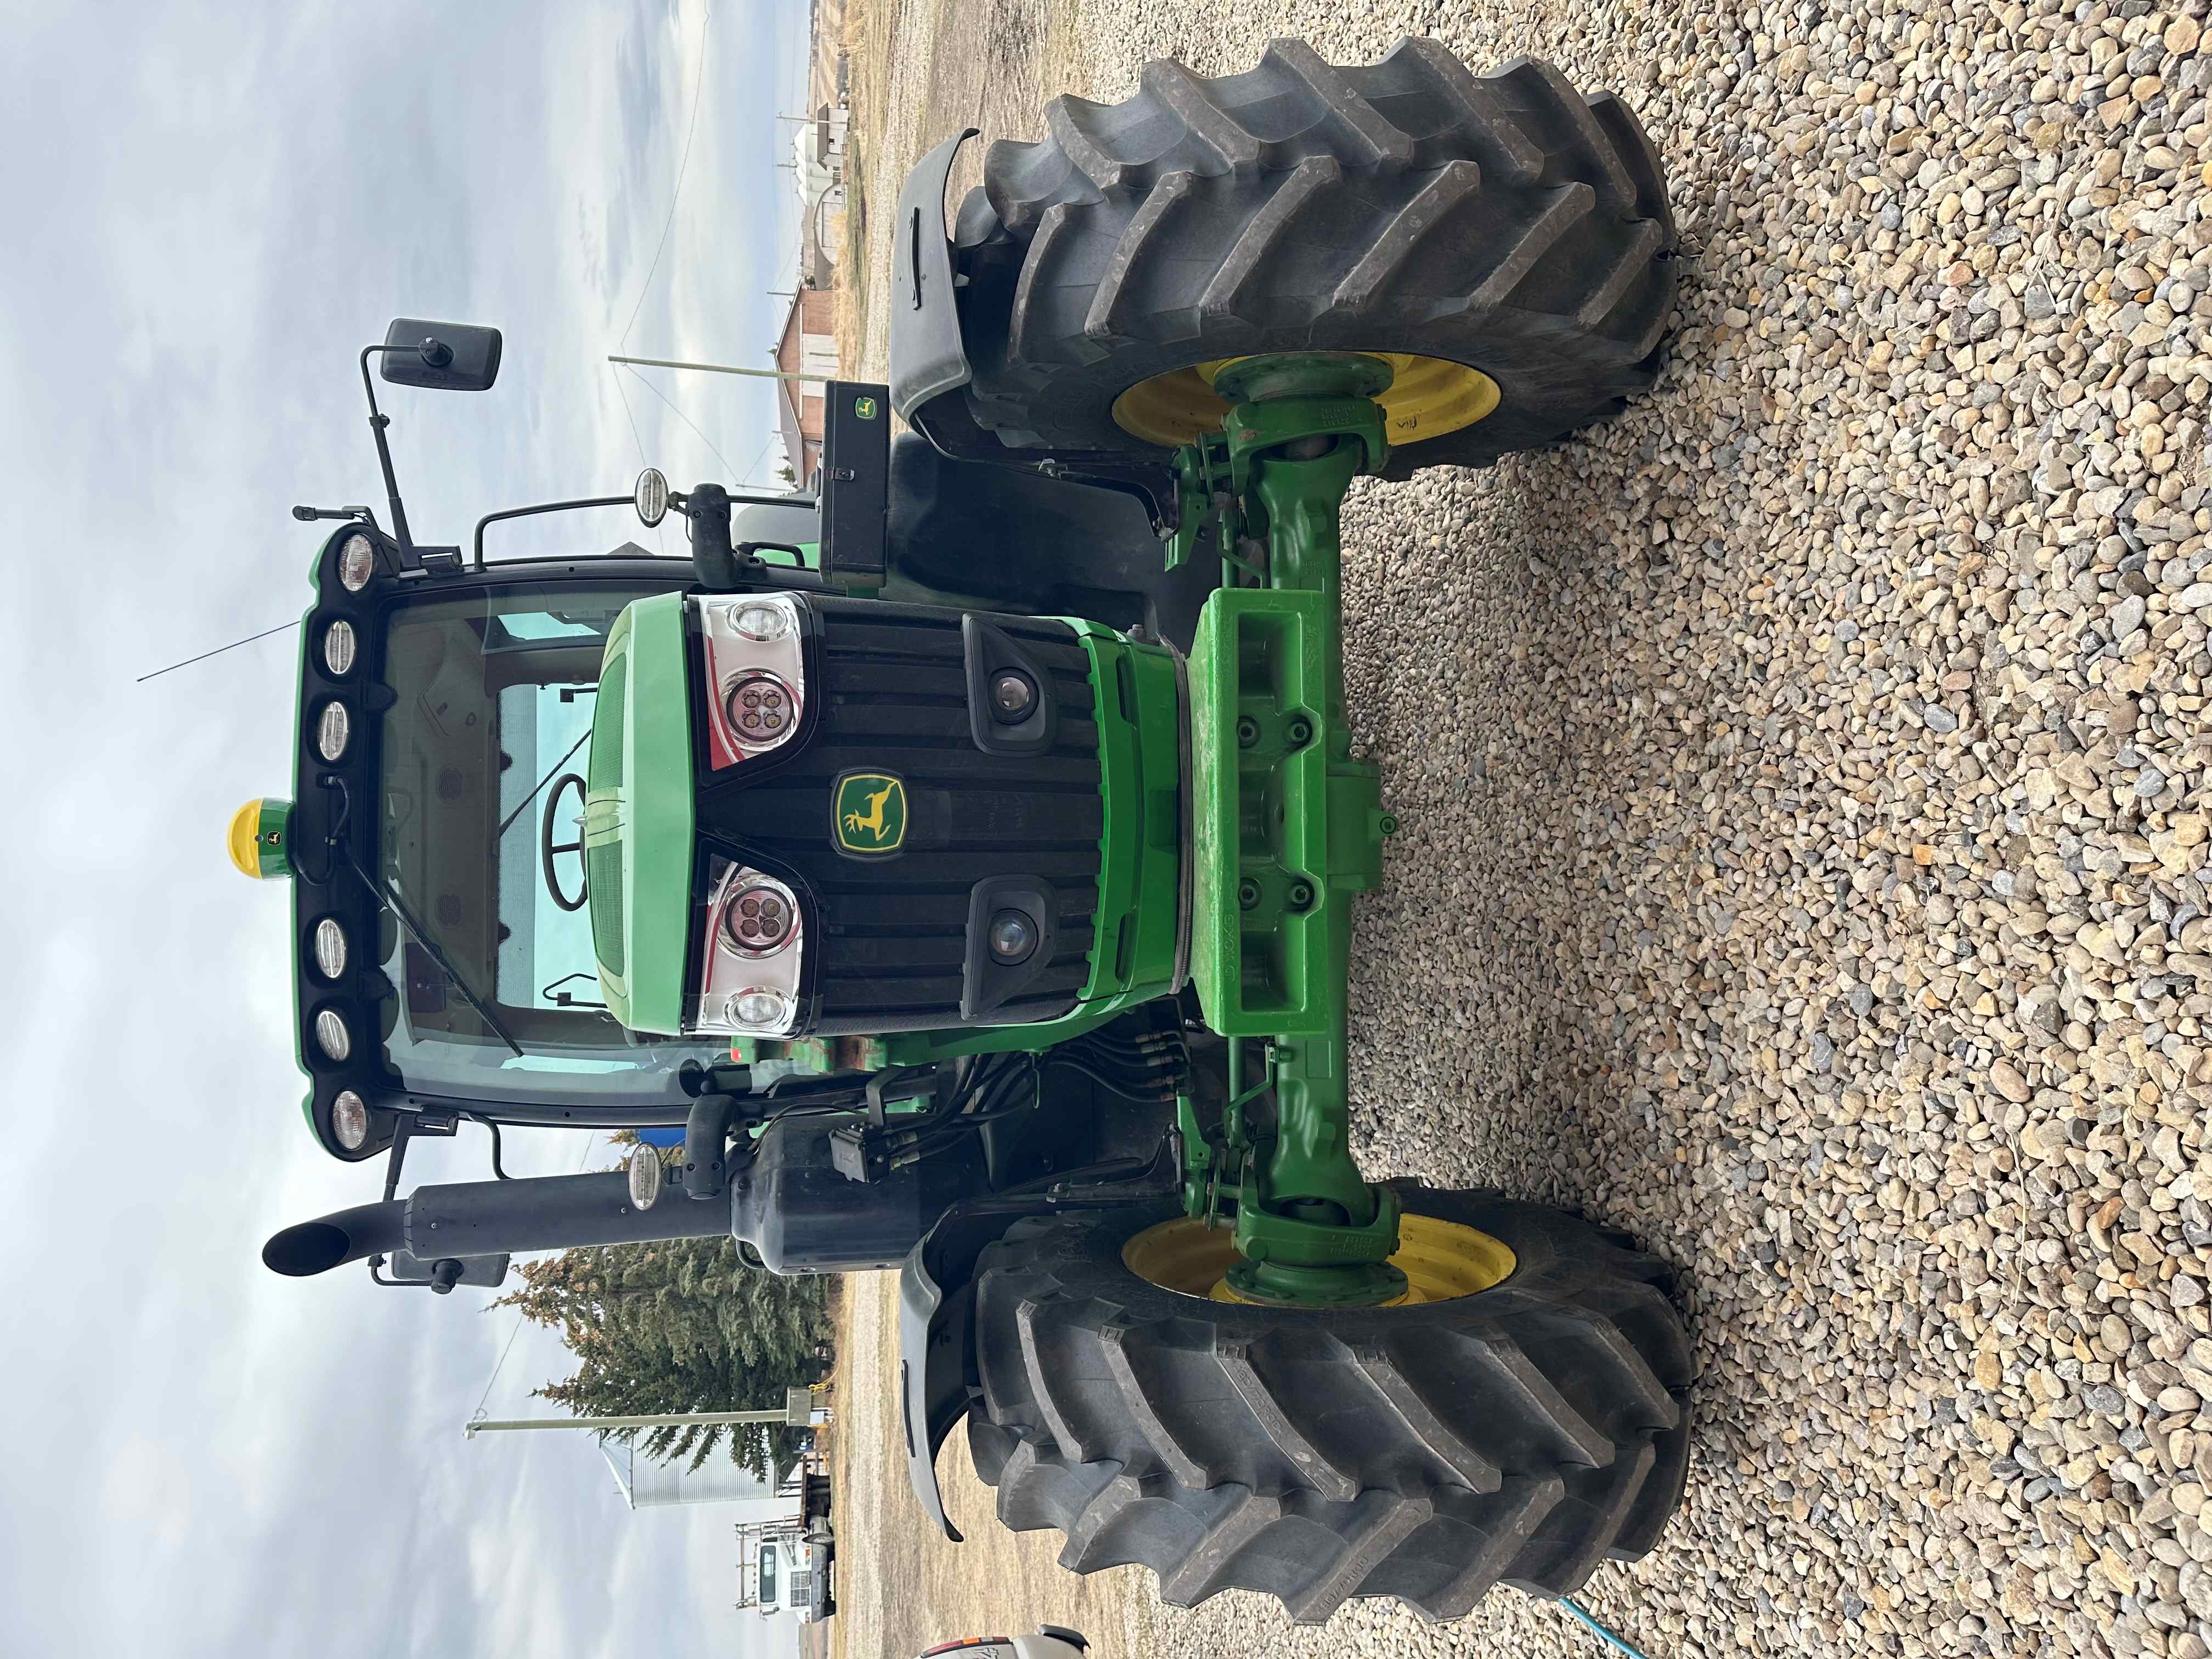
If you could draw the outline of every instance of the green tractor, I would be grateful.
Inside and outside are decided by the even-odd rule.
[[[1243,1586],[1319,1621],[1352,1596],[1395,1596],[1433,1620],[1463,1615],[1498,1582],[1555,1596],[1652,1547],[1683,1492],[1692,1360],[1668,1268],[1621,1235],[1505,1195],[1370,1179],[1349,1151],[1347,988],[1356,896],[1377,886],[1395,828],[1375,767],[1353,755],[1343,696],[1339,508],[1354,479],[1493,461],[1609,416],[1652,382],[1674,293],[1674,234],[1658,160],[1629,110],[1526,59],[1480,76],[1428,40],[1345,68],[1285,40],[1247,73],[1212,80],[1160,60],[1124,104],[1055,100],[1041,143],[996,143],[948,226],[944,192],[963,133],[923,158],[897,204],[890,386],[833,383],[818,489],[769,499],[642,474],[633,493],[490,514],[468,552],[412,542],[369,393],[392,514],[333,508],[305,628],[294,800],[252,805],[232,830],[241,867],[294,882],[299,1039],[310,1129],[335,1157],[387,1159],[383,1199],[278,1233],[264,1260],[295,1276],[363,1260],[390,1285],[497,1284],[512,1251],[718,1234],[784,1273],[902,1267],[903,1415],[915,1493],[949,1536],[933,1456],[960,1418],[1006,1525],[1060,1529],[1074,1571],[1143,1562],[1176,1605]],[[395,1196],[406,1145],[462,1123],[506,1126],[634,1127],[682,1143],[608,1174],[428,1186]],[[687,527],[691,556],[489,559],[485,529],[517,514],[620,501]],[[393,383],[481,389],[498,368],[495,331],[402,319],[373,355]]]

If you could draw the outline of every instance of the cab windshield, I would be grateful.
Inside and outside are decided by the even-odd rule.
[[[381,719],[382,872],[410,915],[525,1053],[518,1057],[393,914],[382,917],[382,966],[398,994],[386,1006],[385,1058],[409,1089],[451,1097],[548,1103],[665,1104],[683,1099],[677,1073],[684,1060],[726,1058],[724,1045],[696,1040],[641,1037],[625,1031],[600,1004],[580,842],[590,724],[605,640],[624,606],[655,590],[562,586],[426,600],[398,611],[386,630],[383,680],[393,700]]]

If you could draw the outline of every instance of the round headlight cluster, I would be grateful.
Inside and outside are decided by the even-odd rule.
[[[994,959],[1005,965],[1014,965],[1028,959],[1036,951],[1038,942],[1038,929],[1030,917],[1022,911],[1010,908],[999,911],[991,919],[987,935],[988,946]]]
[[[657,527],[665,518],[670,505],[670,489],[666,477],[658,470],[648,466],[639,474],[634,489],[634,505],[641,521],[648,527]]]
[[[732,1023],[744,1026],[774,1030],[780,1029],[786,1023],[789,1004],[785,996],[777,990],[757,988],[740,991],[731,998],[726,1010]]]
[[[331,1104],[331,1118],[333,1133],[340,1146],[347,1152],[358,1151],[368,1140],[369,1124],[368,1109],[362,1097],[353,1090],[339,1091]]]
[[[316,743],[317,751],[325,762],[336,763],[344,754],[349,738],[349,715],[344,704],[335,701],[325,705],[318,721]]]
[[[797,711],[790,690],[775,677],[762,671],[738,676],[725,695],[725,714],[741,741],[764,746],[788,736]]]
[[[343,1018],[335,1008],[324,1008],[316,1014],[314,1030],[317,1043],[328,1059],[341,1063],[349,1058],[351,1050],[350,1033]]]
[[[724,912],[723,923],[727,939],[741,952],[750,955],[764,955],[778,950],[790,939],[797,925],[797,914],[788,896],[772,884],[758,883],[743,888],[732,896]]]
[[[325,630],[322,643],[326,670],[334,678],[345,676],[349,672],[356,658],[357,642],[356,632],[350,623],[341,619],[331,623]]]
[[[994,719],[1003,724],[1018,724],[1028,719],[1036,708],[1038,698],[1037,688],[1029,675],[1018,669],[1004,669],[994,675],[990,682],[989,693]]]
[[[344,930],[336,920],[326,917],[317,922],[313,937],[313,951],[318,970],[325,980],[336,981],[343,975],[348,962],[348,945]]]
[[[356,532],[348,537],[341,544],[338,552],[338,574],[341,584],[349,592],[359,592],[368,585],[374,572],[374,550],[366,534]]]
[[[786,611],[779,605],[760,602],[742,605],[731,617],[731,627],[743,637],[758,642],[765,642],[781,639],[789,631],[790,619]]]

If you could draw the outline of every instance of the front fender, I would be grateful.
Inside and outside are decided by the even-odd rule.
[[[913,169],[902,190],[893,223],[893,298],[890,331],[890,384],[891,405],[900,417],[911,422],[915,410],[933,398],[969,382],[973,374],[965,353],[955,294],[951,245],[945,233],[944,197],[957,149],[977,131],[970,127],[932,149]]]
[[[1153,1202],[1181,1191],[1182,1160],[1180,1137],[1170,1131],[1148,1168],[1138,1169],[1136,1158],[1068,1173],[1040,1190],[977,1198],[951,1206],[909,1255],[901,1272],[899,1314],[901,1414],[911,1486],[923,1510],[949,1540],[962,1542],[962,1535],[947,1517],[934,1468],[937,1451],[981,1392],[974,1350],[974,1273],[982,1251],[1024,1217]]]
[[[972,1283],[959,1283],[948,1300],[926,1259],[930,1242],[927,1237],[908,1256],[901,1273],[899,1318],[902,1417],[910,1483],[926,1514],[949,1540],[962,1542],[962,1535],[946,1516],[934,1468],[935,1454],[969,1408],[967,1385],[968,1357],[972,1347]]]

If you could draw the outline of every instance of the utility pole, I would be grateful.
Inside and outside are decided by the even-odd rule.
[[[610,354],[606,361],[617,364],[656,367],[750,377],[829,384],[835,376],[799,372],[750,368],[680,361],[648,359]]]
[[[559,1417],[525,1419],[477,1419],[465,1425],[465,1437],[473,1438],[478,1432],[562,1429],[597,1431],[672,1426],[704,1426],[768,1424],[801,1427],[811,1425],[815,1411],[827,1409],[816,1404],[811,1389],[789,1389],[784,1407],[762,1410],[587,1417]]]

